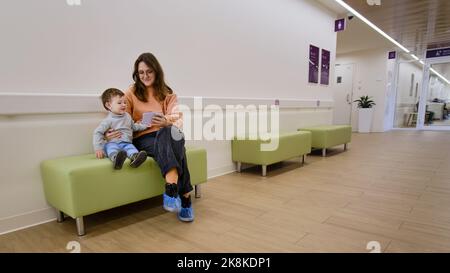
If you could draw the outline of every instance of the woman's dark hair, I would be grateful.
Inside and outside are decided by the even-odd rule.
[[[148,67],[154,71],[155,75],[155,79],[153,85],[153,87],[156,93],[153,95],[160,101],[164,101],[167,95],[173,93],[172,89],[165,83],[164,78],[164,73],[161,66],[155,56],[151,53],[144,53],[139,56],[135,62],[134,67],[133,75],[132,76],[135,83],[134,86],[134,91],[136,96],[140,101],[144,102],[148,102],[148,94],[145,86],[141,81],[139,77],[138,67],[140,62],[144,62]]]

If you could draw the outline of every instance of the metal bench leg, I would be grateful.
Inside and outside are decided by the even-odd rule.
[[[241,168],[242,166],[241,162],[237,162],[237,172],[241,173],[239,172],[241,172]]]
[[[326,148],[323,148],[322,151],[322,156],[325,157],[326,157]]]
[[[200,198],[201,196],[201,185],[195,185],[195,198]]]
[[[267,165],[262,165],[262,176],[264,176],[265,177],[267,173]]]
[[[77,216],[76,221],[78,236],[82,236],[85,235],[85,229],[84,224],[83,217],[78,217]]]
[[[64,221],[64,213],[61,211],[57,210],[57,222],[60,223]]]

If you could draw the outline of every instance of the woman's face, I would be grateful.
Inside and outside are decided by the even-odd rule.
[[[155,78],[155,72],[149,67],[144,63],[146,62],[140,62],[138,65],[138,73],[140,81],[144,84],[145,87],[149,87],[153,85]]]

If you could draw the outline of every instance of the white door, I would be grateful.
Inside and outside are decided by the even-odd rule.
[[[333,96],[334,98],[334,107],[333,124],[337,125],[342,124],[351,124],[352,102],[353,92],[353,64],[336,64],[335,69],[336,83]]]

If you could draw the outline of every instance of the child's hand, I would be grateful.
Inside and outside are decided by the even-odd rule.
[[[141,122],[136,123],[142,126],[147,126],[145,127],[149,128],[153,125],[149,124],[146,124]]]
[[[105,155],[103,150],[98,150],[97,149],[96,154],[97,159],[101,159],[104,158]]]

